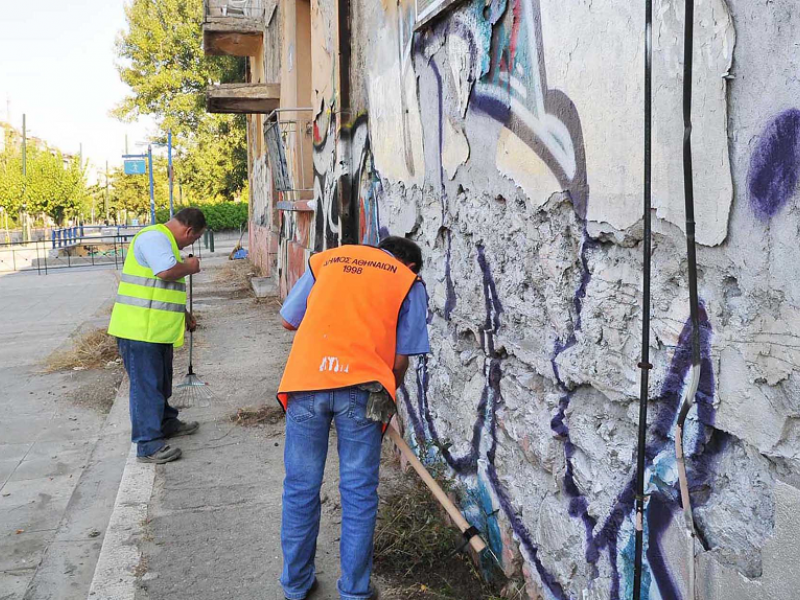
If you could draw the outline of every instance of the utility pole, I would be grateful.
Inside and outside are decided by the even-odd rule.
[[[169,190],[169,209],[170,219],[174,216],[173,195],[173,173],[172,150],[172,135],[171,128],[168,132],[168,168]]]
[[[22,126],[22,132],[23,136],[22,145],[22,161],[23,187],[24,191],[27,187],[26,179],[27,175],[27,142],[26,119],[26,114],[23,113]],[[23,233],[23,241],[26,242],[30,240],[30,233],[29,220],[26,208],[28,204],[22,203],[25,208],[24,213],[24,222],[22,223]]]
[[[22,172],[24,178],[26,175],[26,163],[27,145],[26,122],[26,116],[27,115],[23,114],[22,125],[22,132],[23,136],[22,145]]]
[[[109,187],[108,180],[108,160],[106,160],[105,171],[105,201],[104,199],[105,204],[104,209],[105,207],[105,218],[106,224],[108,224],[109,216],[108,188]]]
[[[155,225],[156,223],[155,207],[154,198],[154,179],[153,168],[152,149],[152,145],[148,143],[148,152],[149,174],[150,196],[151,225]]]

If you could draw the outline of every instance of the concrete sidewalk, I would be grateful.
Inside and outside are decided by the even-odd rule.
[[[69,336],[83,327],[106,324],[117,281],[113,270],[98,269],[55,273],[43,277],[30,273],[0,276],[0,415],[0,598],[5,600],[71,598],[85,598],[103,532],[110,512],[123,463],[98,465],[92,459],[107,420],[105,410],[85,401],[95,396],[98,386],[114,385],[102,372],[43,373],[43,361],[54,350],[68,343]],[[108,439],[101,453],[110,460],[117,440]],[[103,498],[112,498],[103,509]]]
[[[172,441],[184,451],[183,459],[163,466],[140,465],[131,452],[93,583],[91,599],[165,599],[220,600],[225,598],[270,600],[284,597],[278,581],[281,565],[279,533],[283,467],[283,413],[273,398],[293,336],[279,326],[278,303],[274,298],[256,302],[250,291],[218,280],[234,262],[205,259],[203,272],[194,279],[195,311],[201,324],[195,339],[195,370],[213,389],[217,398],[210,408],[187,408],[181,418],[201,421],[199,434]],[[334,435],[323,493],[323,524],[319,540],[318,565],[321,589],[317,599],[338,598],[334,588],[338,573],[338,534],[339,528],[338,475]],[[257,407],[266,405],[275,409],[259,427],[244,427],[230,421],[240,407]],[[175,375],[177,384],[186,368],[186,349],[176,355]]]

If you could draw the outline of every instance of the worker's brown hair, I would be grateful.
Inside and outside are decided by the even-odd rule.
[[[388,251],[396,258],[405,264],[414,264],[412,271],[418,274],[423,265],[422,252],[418,245],[412,241],[402,237],[396,236],[389,236],[380,241],[378,248]]]
[[[175,219],[184,225],[190,227],[194,232],[199,232],[207,226],[204,214],[199,208],[192,207],[182,209],[174,215],[174,219]]]

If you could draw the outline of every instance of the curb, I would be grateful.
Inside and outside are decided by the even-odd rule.
[[[87,598],[91,600],[133,600],[136,589],[136,571],[141,559],[141,553],[138,547],[137,540],[143,532],[155,477],[155,466],[137,462],[136,457],[136,446],[131,444],[111,517],[105,535]]]

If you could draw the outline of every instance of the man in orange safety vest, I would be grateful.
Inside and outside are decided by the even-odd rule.
[[[327,452],[330,424],[335,420],[338,442],[342,512],[342,531],[340,544],[341,576],[336,584],[342,600],[365,600],[378,597],[371,580],[374,532],[378,503],[377,489],[383,428],[393,414],[397,388],[401,385],[411,356],[430,352],[427,328],[427,294],[418,274],[423,264],[421,249],[412,241],[399,237],[386,237],[377,247],[348,245],[312,255],[305,275],[294,285],[281,310],[284,328],[297,331],[277,396],[287,414],[284,458],[286,473],[283,496],[281,539],[284,561],[281,580],[286,600],[303,600],[316,587],[315,554],[321,507],[320,492]]]

